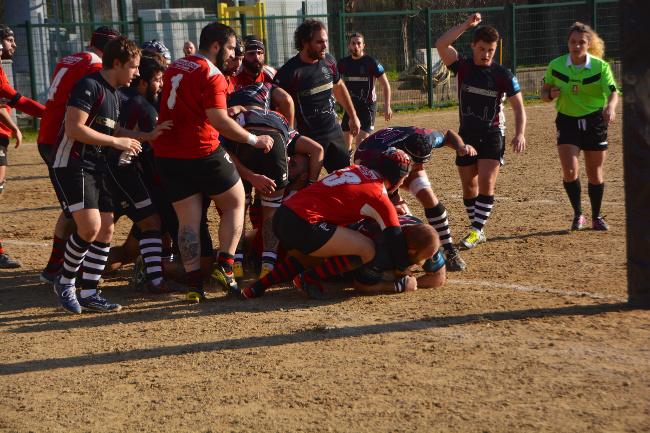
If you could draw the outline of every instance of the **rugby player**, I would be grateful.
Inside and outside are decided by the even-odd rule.
[[[244,55],[241,68],[235,78],[236,85],[235,90],[248,85],[261,82],[270,83],[272,82],[277,72],[274,68],[264,63],[265,49],[264,43],[254,35],[250,35],[244,38]]]

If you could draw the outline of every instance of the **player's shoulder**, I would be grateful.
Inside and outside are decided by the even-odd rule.
[[[569,54],[565,54],[551,60],[549,63],[549,67],[553,68],[554,69],[563,69],[567,68],[567,61]]]
[[[336,65],[337,62],[336,61],[335,57],[328,53],[326,53],[324,58],[323,61],[330,65]]]
[[[210,60],[203,56],[195,55],[191,55],[178,59],[171,64],[168,69],[172,73],[177,72],[189,74],[199,73],[201,74],[205,74],[208,78],[219,75],[223,75],[216,65],[213,64]]]
[[[277,70],[273,67],[269,65],[265,64],[263,67],[263,72],[265,80],[272,80],[275,76],[277,74]]]

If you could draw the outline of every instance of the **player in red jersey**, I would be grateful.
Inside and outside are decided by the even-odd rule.
[[[22,141],[22,133],[6,110],[0,109],[0,123],[10,129],[13,133],[16,140],[16,148],[20,145]],[[10,256],[5,251],[2,245],[2,241],[0,239],[0,269],[11,269],[18,268],[22,266],[20,262]]]
[[[229,95],[233,93],[236,89],[236,77],[241,69],[242,63],[244,56],[244,49],[241,43],[238,38],[236,43],[234,53],[234,57],[225,60],[222,68],[220,68],[228,84],[227,93]]]
[[[277,71],[272,67],[264,63],[265,49],[264,43],[253,35],[249,35],[244,40],[244,55],[242,64],[240,69],[234,80],[235,82],[235,91],[245,86],[260,82],[271,83],[273,80]]]
[[[119,32],[109,27],[102,26],[97,28],[93,33],[88,48],[84,51],[63,57],[57,64],[53,73],[43,116],[41,122],[37,143],[39,153],[48,167],[50,179],[54,182],[50,158],[51,150],[59,135],[64,121],[68,99],[74,85],[84,77],[102,69],[103,50],[107,42],[119,36]],[[59,215],[54,230],[51,253],[48,263],[41,273],[40,278],[42,282],[52,282],[63,265],[65,244],[69,236],[74,231],[74,221],[62,211]]]
[[[0,109],[4,109],[10,116],[13,107],[33,117],[42,117],[44,106],[34,100],[24,97],[11,86],[4,71],[0,66]],[[0,195],[4,191],[7,161],[7,153],[10,140],[13,136],[14,130],[0,121]],[[2,59],[12,59],[16,49],[16,45],[13,30],[4,24],[0,24],[0,45],[2,45],[0,52]],[[16,147],[19,147],[18,141]]]
[[[296,250],[302,254],[326,259],[313,269],[305,270],[296,258],[289,257],[264,277],[242,291],[243,298],[260,297],[270,285],[294,279],[312,297],[323,296],[319,280],[351,271],[376,258],[374,244],[370,239],[347,226],[362,219],[371,218],[377,221],[385,236],[395,268],[403,269],[408,266],[406,244],[395,209],[388,197],[387,189],[391,191],[397,189],[410,170],[411,162],[407,153],[391,147],[383,153],[375,171],[362,165],[355,165],[336,171],[290,197],[276,212],[273,222],[274,231],[284,248],[288,250]]]
[[[199,53],[177,60],[170,65],[164,76],[159,123],[168,120],[174,120],[174,127],[152,142],[155,156],[163,187],[173,205],[179,221],[179,246],[188,286],[187,300],[198,303],[205,298],[200,270],[199,252],[200,248],[199,227],[203,195],[208,196],[222,210],[218,234],[220,250],[213,276],[229,293],[235,294],[239,292],[232,270],[236,246],[242,230],[245,199],[243,185],[232,161],[219,144],[219,134],[239,143],[245,143],[268,152],[273,147],[273,139],[267,135],[256,136],[246,131],[228,116],[226,101],[227,83],[220,69],[226,60],[233,58],[236,39],[234,31],[229,27],[219,23],[211,23],[202,29],[199,44]]]

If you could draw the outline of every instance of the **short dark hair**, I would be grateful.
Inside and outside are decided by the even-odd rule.
[[[363,34],[359,32],[355,32],[351,34],[350,35],[348,39],[348,43],[349,42],[353,39],[351,38],[357,37],[361,38],[365,40],[365,38]]]
[[[160,61],[152,57],[144,56],[141,59],[139,67],[139,76],[134,78],[132,81],[131,86],[137,86],[140,81],[144,81],[148,82],[159,72],[164,72],[166,69],[165,65]],[[164,63],[164,58],[162,60]],[[162,57],[161,55],[158,56]]]
[[[111,40],[116,38],[120,36],[120,32],[110,27],[106,26],[100,26],[94,30],[91,37],[90,46],[98,49],[103,51],[107,43]]]
[[[322,30],[328,30],[324,23],[318,20],[312,19],[305,19],[296,30],[294,34],[294,43],[296,50],[301,51],[303,43],[311,41],[315,32]]]
[[[223,46],[229,38],[236,35],[233,29],[230,27],[221,23],[213,22],[204,27],[201,32],[199,42],[199,50],[208,50],[211,45],[215,42],[218,42],[220,46]]]
[[[118,37],[107,42],[104,48],[103,53],[102,64],[104,69],[111,69],[116,58],[122,65],[134,58],[141,55],[141,51],[135,41],[129,39],[125,36],[118,36]]]
[[[481,26],[476,29],[473,36],[472,42],[475,43],[482,41],[488,43],[493,43],[498,41],[500,37],[498,31],[494,27],[485,25],[487,26]]]

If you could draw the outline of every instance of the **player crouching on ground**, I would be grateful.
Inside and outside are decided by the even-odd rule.
[[[375,156],[389,147],[395,147],[404,151],[408,154],[414,163],[413,169],[402,185],[402,188],[407,189],[422,205],[429,224],[435,228],[445,252],[447,271],[461,271],[465,269],[466,265],[453,244],[446,210],[433,191],[423,164],[430,160],[432,149],[446,146],[454,149],[459,156],[476,155],[476,150],[471,146],[465,144],[458,134],[451,130],[445,132],[415,127],[389,127],[376,132],[362,141],[357,148],[354,158],[355,162],[363,160],[372,168]],[[394,203],[399,207],[402,202],[397,190],[391,197]],[[426,261],[425,270],[431,265],[432,261]]]
[[[120,106],[119,87],[128,85],[137,73],[140,59],[140,51],[135,42],[121,36],[106,43],[102,61],[104,69],[83,78],[75,85],[69,98],[65,118],[64,129],[52,150],[53,154],[51,158],[56,191],[63,210],[71,213],[77,228],[66,243],[64,265],[60,274],[54,279],[54,288],[64,309],[74,313],[82,313],[82,308],[102,312],[118,311],[122,306],[110,302],[101,296],[97,287],[107,261],[113,232],[113,202],[106,185],[105,147],[111,147],[134,154],[141,152],[140,141],[154,140],[163,130],[170,127],[169,123],[160,125],[150,133],[136,132],[123,129],[118,125]],[[80,297],[76,296],[75,281],[79,267],[83,267]]]
[[[295,284],[315,298],[322,297],[323,291],[319,281],[329,277],[349,272],[375,259],[375,247],[370,239],[346,226],[365,218],[371,218],[377,221],[385,235],[395,268],[404,269],[408,266],[407,247],[399,222],[396,210],[388,197],[387,190],[392,191],[398,188],[410,171],[411,161],[406,153],[392,147],[379,154],[375,170],[359,165],[355,165],[336,171],[310,186],[299,191],[285,201],[277,211],[273,221],[274,232],[285,249],[297,251],[305,255],[326,259],[322,263],[312,269],[305,269],[296,258],[290,257],[277,265],[274,270],[242,291],[242,298],[252,298],[262,296],[265,290],[272,285],[294,279]]]

